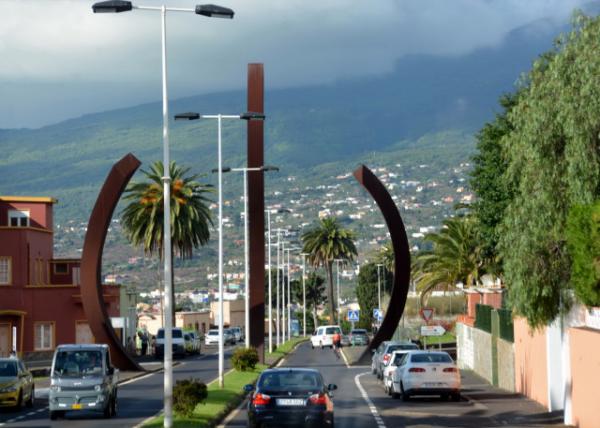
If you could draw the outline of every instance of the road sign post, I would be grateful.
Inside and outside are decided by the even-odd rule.
[[[351,322],[352,328],[353,330],[354,328],[355,322],[359,321],[359,310],[351,310],[349,309],[347,313],[347,320]]]

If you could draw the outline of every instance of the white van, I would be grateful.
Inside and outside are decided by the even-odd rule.
[[[316,347],[320,347],[321,349],[326,346],[333,347],[333,335],[336,333],[342,334],[342,331],[339,325],[327,325],[318,327],[311,337],[312,350]]]

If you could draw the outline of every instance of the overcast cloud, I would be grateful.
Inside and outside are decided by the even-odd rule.
[[[191,14],[173,12],[168,15],[169,76],[171,95],[175,97],[244,87],[247,62],[264,62],[268,87],[284,87],[333,81],[337,79],[389,72],[399,58],[408,54],[463,55],[475,49],[499,44],[510,30],[544,17],[557,24],[568,18],[573,9],[584,4],[583,0],[304,0],[219,0],[218,4],[232,8],[237,12],[234,20],[210,19]],[[160,20],[158,12],[137,11],[118,14],[92,14],[92,0],[0,0],[0,128],[41,125],[86,113],[160,99]],[[193,8],[193,0],[167,1],[168,6]],[[144,0],[143,4],[158,5],[155,0]]]

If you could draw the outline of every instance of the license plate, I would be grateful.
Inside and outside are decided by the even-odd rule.
[[[73,410],[78,410],[82,409],[82,404],[73,404],[72,407]]]
[[[433,382],[429,383],[424,383],[424,387],[439,387],[446,386],[446,384],[444,383],[436,382]]]
[[[277,402],[276,400],[278,406],[304,406],[305,404],[305,400],[303,399],[277,399]]]

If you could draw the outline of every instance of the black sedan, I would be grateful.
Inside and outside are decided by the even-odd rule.
[[[248,406],[248,426],[255,428],[277,427],[285,426],[322,427],[334,427],[334,421],[332,391],[338,388],[333,384],[325,385],[321,373],[317,370],[301,368],[282,368],[265,370],[259,377],[256,388],[252,385],[246,385],[244,389],[251,394]]]

